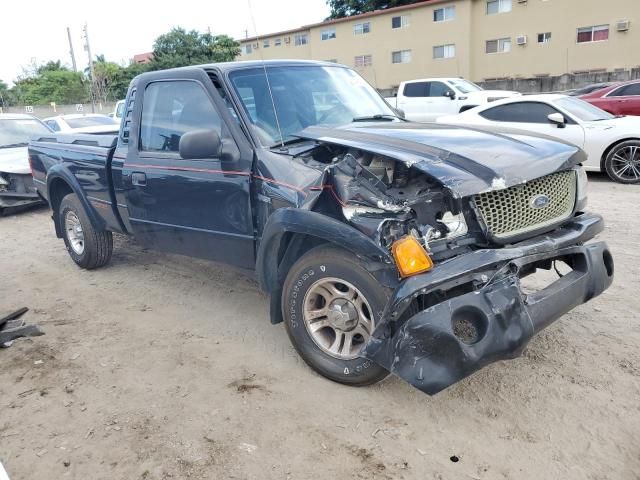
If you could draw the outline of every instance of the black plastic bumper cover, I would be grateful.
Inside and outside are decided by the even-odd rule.
[[[364,356],[376,362],[427,394],[435,394],[492,362],[518,357],[532,336],[572,309],[600,294],[610,286],[613,279],[613,260],[605,242],[580,244],[603,229],[602,219],[594,215],[582,215],[566,226],[550,234],[506,248],[494,250],[482,250],[455,258],[436,267],[433,271],[408,279],[399,286],[383,318],[363,352]],[[536,293],[527,295],[520,289],[520,280],[516,272],[532,262],[569,258],[574,268],[567,274]],[[443,290],[475,280],[490,278],[481,289],[452,298],[413,315],[400,325],[394,325],[394,319],[415,296],[438,290]],[[472,341],[454,333],[454,323],[457,318],[471,320],[477,335]],[[492,275],[499,271],[508,273],[498,276],[493,282]]]

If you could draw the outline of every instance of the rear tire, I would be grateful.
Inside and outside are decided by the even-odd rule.
[[[112,233],[108,231],[98,231],[94,228],[76,194],[71,193],[65,196],[62,200],[58,212],[58,220],[61,227],[66,248],[74,262],[83,269],[93,269],[101,267],[109,263],[112,255],[113,247]]]
[[[608,154],[605,160],[604,164],[606,172],[611,179],[616,182],[626,184],[635,184],[640,183],[640,140],[629,140],[615,145]]]
[[[364,267],[362,262],[354,255],[335,247],[323,245],[315,248],[303,255],[291,268],[284,283],[282,297],[282,311],[286,329],[293,345],[304,361],[314,370],[332,381],[353,386],[366,386],[377,382],[388,376],[388,371],[371,360],[357,356],[380,320],[390,294]]]

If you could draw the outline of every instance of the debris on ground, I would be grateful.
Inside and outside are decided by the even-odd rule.
[[[44,335],[44,332],[36,325],[28,325],[20,318],[28,311],[28,307],[23,307],[3,317],[0,317],[0,347],[5,348],[9,348],[16,338],[39,336]]]

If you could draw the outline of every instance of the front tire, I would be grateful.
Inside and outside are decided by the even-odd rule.
[[[605,160],[604,164],[606,172],[611,179],[616,182],[626,184],[635,184],[640,183],[640,140],[629,140],[614,146],[608,154]]]
[[[98,231],[94,228],[76,194],[71,193],[63,198],[58,211],[58,220],[61,227],[66,248],[74,262],[83,269],[95,269],[103,266],[110,262],[113,249],[113,242],[112,233],[108,231]]]
[[[284,282],[282,297],[282,307],[286,330],[294,347],[306,363],[317,372],[334,382],[363,387],[377,382],[388,376],[388,371],[370,360],[358,356],[376,326],[380,321],[390,293],[365,269],[362,262],[354,255],[335,247],[321,246],[309,251],[293,265]]]

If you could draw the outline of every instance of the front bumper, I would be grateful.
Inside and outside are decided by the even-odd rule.
[[[425,393],[433,395],[494,361],[518,357],[535,334],[575,307],[588,301],[606,290],[613,281],[613,260],[606,244],[602,242],[582,244],[604,229],[603,219],[597,215],[583,214],[551,233],[507,247],[493,250],[480,250],[443,262],[431,271],[405,280],[396,290],[380,323],[363,351],[362,355],[376,362]],[[524,293],[520,284],[521,273],[534,266],[548,264],[555,260],[562,260],[572,267],[571,271],[543,289],[531,294]],[[449,297],[410,316],[406,314],[419,297],[427,299],[457,291],[465,293]]]

